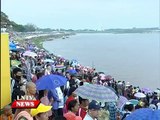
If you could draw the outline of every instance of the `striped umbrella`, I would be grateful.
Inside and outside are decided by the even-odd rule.
[[[120,109],[122,109],[122,108],[127,101],[128,103],[128,99],[126,97],[122,96],[120,96],[118,100],[118,105],[116,106]]]
[[[77,88],[74,92],[74,93],[83,98],[91,100],[95,100],[101,102],[116,102],[118,100],[118,96],[116,95],[114,91],[113,91],[109,88],[101,85],[93,84],[86,84],[88,85],[84,85]]]
[[[67,67],[63,65],[55,65],[57,66],[53,66],[57,69],[65,69]]]
[[[153,93],[153,91],[149,88],[144,88],[140,89],[146,94],[149,93]]]

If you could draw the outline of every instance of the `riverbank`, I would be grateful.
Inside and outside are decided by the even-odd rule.
[[[34,37],[31,36],[33,35],[27,35],[19,37],[19,35],[16,39],[15,37],[15,41],[16,41],[21,44],[23,45],[28,41],[29,41],[33,44],[35,44],[38,48],[47,50],[43,47],[43,42],[48,41],[54,41],[52,40],[57,39],[73,35],[75,35],[75,33],[56,33],[52,34],[54,33],[49,33],[48,35],[44,35],[44,37],[42,33],[42,35],[37,35]]]
[[[39,48],[47,50],[43,47],[43,42],[48,41],[54,41],[52,40],[62,38],[67,36],[74,35],[72,34],[58,34],[54,35],[44,36],[34,38],[33,37],[32,42]]]

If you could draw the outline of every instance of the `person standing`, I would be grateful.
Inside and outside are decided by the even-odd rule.
[[[15,99],[16,101],[18,97],[21,98],[21,96],[25,95],[25,91],[22,90],[23,83],[22,82],[22,70],[19,68],[14,68],[12,74],[13,75],[11,81],[11,95],[12,103]],[[15,113],[16,109],[14,109],[16,108],[12,109],[13,115]]]
[[[93,100],[89,103],[88,110],[88,111],[86,115],[83,120],[98,120],[99,112],[101,107],[100,107],[99,103]]]
[[[76,114],[78,111],[78,106],[79,108],[78,101],[76,100],[71,100],[68,105],[68,112],[64,114],[64,117],[68,120],[82,120],[82,118],[80,116],[76,116]]]
[[[17,100],[17,96],[20,96],[25,94],[25,92],[21,90],[22,86],[23,86],[22,79],[22,70],[19,68],[14,68],[12,74],[13,72],[13,78],[11,80],[11,89],[12,97],[12,101]]]
[[[80,97],[79,98],[79,103],[80,103],[78,111],[78,116],[81,116],[82,118],[83,120],[84,118],[87,113],[89,102],[89,100],[88,99],[84,99]]]
[[[47,106],[51,106],[53,103],[53,98],[50,98],[50,101],[48,98],[48,90],[40,90],[39,93],[38,98],[41,102],[43,104]],[[48,114],[49,119],[52,119],[52,111],[50,110],[47,112]]]
[[[50,89],[48,93],[48,97],[49,99],[53,98],[54,102],[52,104],[52,110],[54,117],[57,117],[58,116],[59,102],[61,102],[58,96],[57,90],[56,89],[52,89],[51,91]]]
[[[65,106],[66,110],[67,112],[68,110],[68,105],[70,101],[75,100],[77,96],[74,92],[76,89],[76,87],[71,87],[69,90],[68,94],[68,98],[67,98]]]
[[[27,82],[26,87],[26,95],[29,95],[35,97],[36,93],[36,87],[35,83],[31,82]]]
[[[64,96],[60,87],[57,87],[56,89],[59,100],[58,105],[58,116],[63,116],[63,112],[64,104]]]

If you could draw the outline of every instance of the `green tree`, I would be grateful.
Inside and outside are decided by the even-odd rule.
[[[25,31],[28,32],[32,32],[36,31],[37,27],[35,25],[31,24],[28,24],[23,27],[25,27]]]

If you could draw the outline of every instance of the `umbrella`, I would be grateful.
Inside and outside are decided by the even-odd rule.
[[[10,42],[9,45],[10,50],[17,50],[16,46],[17,45],[12,42]]]
[[[23,47],[17,46],[16,49],[16,51],[24,51],[25,49]]]
[[[16,60],[11,60],[11,65],[13,66],[17,66],[21,64],[21,62]]]
[[[67,83],[67,79],[64,77],[59,75],[55,75],[51,74],[53,75],[46,75],[41,77],[41,78],[36,81],[36,84],[37,90],[47,90],[54,89],[54,88],[62,86],[66,84]]]
[[[87,84],[89,85],[84,85],[77,88],[74,92],[76,94],[81,97],[86,99],[95,100],[101,102],[116,102],[118,98],[118,97],[111,89],[101,85],[93,84]]]
[[[56,65],[55,68],[58,69],[65,69],[66,67],[62,65]]]
[[[77,74],[77,71],[75,69],[71,69],[66,71],[69,72],[71,74]]]
[[[139,102],[139,101],[135,99],[130,99],[129,102],[131,102],[135,107]]]
[[[109,86],[104,86],[110,89],[118,96],[116,90],[114,88]]]
[[[10,42],[9,45],[11,47],[16,47],[16,44],[12,42]]]
[[[54,63],[55,62],[51,59],[45,59],[44,62]]]
[[[140,89],[146,94],[148,93],[152,93],[153,91],[149,88],[144,88]]]
[[[106,78],[108,80],[112,80],[113,79],[111,75],[107,75]]]
[[[140,108],[142,109],[138,109],[132,113],[128,116],[127,115],[126,120],[160,120],[160,110],[154,110],[147,108]]]
[[[25,51],[23,54],[24,56],[28,56],[33,57],[37,56],[37,54],[33,52],[29,51]]]
[[[123,109],[122,108],[127,101],[128,103],[128,99],[127,98],[123,96],[119,96],[117,108],[118,107],[119,109]]]
[[[146,96],[144,93],[138,92],[134,94],[135,97],[140,98],[145,98]]]

